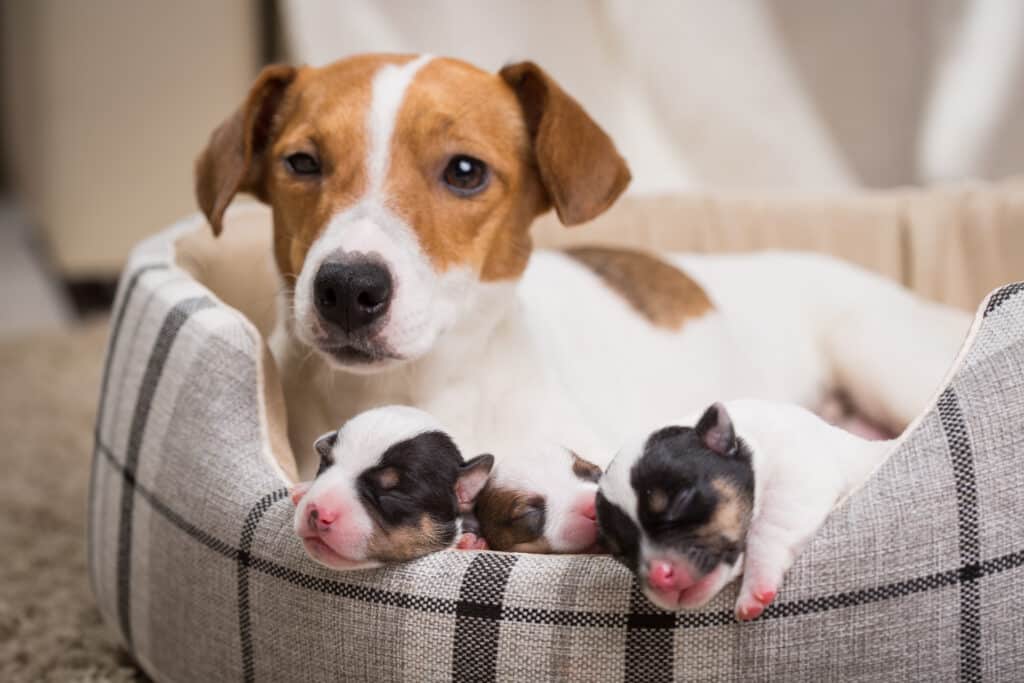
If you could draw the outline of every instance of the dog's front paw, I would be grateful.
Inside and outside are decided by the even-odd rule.
[[[309,481],[305,482],[300,482],[296,484],[290,489],[289,494],[290,499],[294,505],[298,505],[300,501],[310,489],[312,485],[313,481]]]
[[[468,532],[462,534],[455,546],[456,549],[463,550],[487,550],[489,546],[488,545],[486,539],[473,533]]]
[[[758,582],[752,587],[748,587],[745,582],[736,603],[735,612],[738,621],[750,621],[759,617],[774,600],[778,591],[778,587],[767,582]]]

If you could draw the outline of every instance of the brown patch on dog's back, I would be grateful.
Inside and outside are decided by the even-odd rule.
[[[565,250],[566,254],[586,267],[603,280],[606,285],[622,297],[639,313],[656,326],[672,330],[679,330],[686,320],[701,317],[713,309],[713,304],[701,286],[682,271],[651,254],[639,251],[604,247],[576,247]]]
[[[551,547],[543,536],[544,526],[544,500],[537,496],[529,496],[515,490],[498,487],[488,483],[479,496],[476,503],[475,512],[481,531],[490,548],[495,550],[538,553],[551,553]],[[541,513],[525,517],[519,516],[531,506],[539,507]]]

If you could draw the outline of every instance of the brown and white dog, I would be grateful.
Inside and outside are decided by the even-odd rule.
[[[387,404],[411,404],[438,418],[465,453],[493,452],[497,465],[476,506],[485,535],[496,548],[576,553],[594,543],[595,472],[572,454],[604,467],[624,436],[725,398],[766,398],[813,406],[838,387],[875,421],[898,432],[919,412],[953,358],[968,322],[966,316],[925,302],[877,276],[822,256],[788,253],[724,256],[657,255],[601,248],[551,252],[532,250],[529,228],[535,217],[553,207],[566,226],[586,222],[609,207],[630,182],[630,172],[608,136],[543,70],[531,63],[511,64],[495,75],[450,58],[367,54],[320,67],[267,66],[239,110],[216,130],[197,164],[197,194],[214,232],[220,232],[225,209],[239,190],[251,192],[274,209],[274,252],[284,285],[272,350],[283,374],[291,441],[302,455],[317,436],[369,408]],[[305,479],[316,471],[312,456],[298,464]]]

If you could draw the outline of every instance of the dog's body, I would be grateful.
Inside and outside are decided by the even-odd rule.
[[[197,195],[215,233],[235,192],[249,190],[274,209],[274,256],[283,280],[279,324],[270,344],[283,376],[291,439],[303,479],[316,470],[309,446],[317,436],[369,408],[394,403],[415,406],[437,417],[465,452],[489,451],[498,464],[482,497],[540,499],[545,513],[539,536],[516,546],[575,552],[593,535],[576,533],[593,508],[594,477],[574,471],[578,458],[548,457],[554,447],[604,465],[624,434],[723,397],[760,396],[812,406],[831,389],[840,388],[877,421],[898,431],[919,411],[942,376],[967,326],[966,317],[918,300],[890,282],[825,257],[788,254],[709,257],[663,257],[601,249],[533,253],[528,229],[536,215],[553,208],[566,226],[586,222],[610,206],[629,183],[629,171],[609,138],[552,79],[532,63],[512,65],[492,75],[453,59],[367,54],[320,68],[273,66],[264,70],[240,110],[218,128],[197,164]],[[519,505],[488,505],[487,509],[519,509]]]
[[[274,338],[276,355],[282,364],[294,443],[309,443],[326,428],[378,404],[401,403],[415,405],[438,417],[468,452],[494,451],[500,460],[533,443],[553,441],[603,466],[626,434],[709,404],[714,398],[763,398],[815,407],[829,392],[842,389],[884,426],[899,432],[922,408],[956,353],[967,320],[958,313],[920,301],[881,278],[826,257],[788,253],[724,256],[668,256],[664,259],[694,279],[707,294],[711,307],[698,303],[676,330],[655,325],[581,261],[562,252],[537,251],[517,287],[500,285],[426,357],[386,373],[359,376],[334,370],[283,330]]]

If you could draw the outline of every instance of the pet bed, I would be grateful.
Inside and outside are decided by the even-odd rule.
[[[268,257],[269,215],[263,208],[238,207],[229,214],[227,234],[215,244],[201,218],[188,219],[141,244],[131,257],[117,294],[97,420],[89,515],[89,562],[94,592],[103,615],[147,673],[158,681],[501,680],[846,680],[1011,680],[1024,671],[1024,523],[1024,283],[1004,286],[985,299],[960,357],[933,405],[916,421],[900,447],[862,489],[832,515],[789,574],[777,600],[755,623],[739,624],[733,619],[734,585],[700,611],[672,614],[655,609],[640,595],[628,571],[605,556],[553,556],[447,551],[402,566],[345,573],[333,572],[308,560],[294,534],[286,478],[295,469],[284,435],[281,394],[263,339],[273,320],[275,286]],[[874,222],[876,206],[857,209]],[[785,211],[807,213],[798,201]]]

